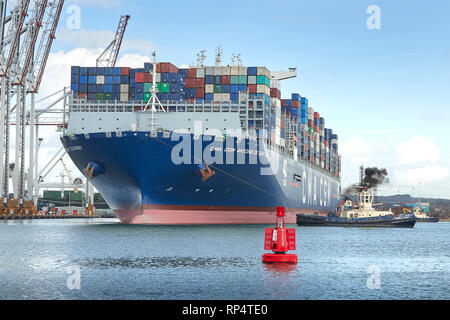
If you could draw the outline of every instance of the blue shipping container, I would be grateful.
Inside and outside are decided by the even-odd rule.
[[[255,67],[248,67],[247,70],[247,74],[251,76],[256,76],[257,74],[257,68]]]
[[[78,66],[71,66],[71,74],[74,75],[79,75],[79,71],[80,67]]]

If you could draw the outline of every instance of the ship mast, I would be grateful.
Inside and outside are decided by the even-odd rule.
[[[165,112],[167,112],[166,111],[160,102],[157,96],[156,95],[156,64],[157,66],[156,59],[156,51],[153,51],[152,54],[153,59],[152,60],[152,81],[151,98],[147,103],[144,108],[145,112],[151,102],[151,126],[150,130],[154,132],[154,112],[156,111],[155,104],[156,106],[156,102],[160,108]]]

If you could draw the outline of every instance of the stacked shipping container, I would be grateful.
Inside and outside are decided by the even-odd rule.
[[[271,78],[270,71],[265,67],[224,66],[179,68],[168,62],[156,63],[156,76],[153,80],[153,63],[144,63],[144,68],[99,68],[72,66],[71,71],[71,88],[76,98],[91,100],[133,101],[149,102],[154,81],[157,95],[161,102],[174,101],[183,101],[187,103],[220,102],[239,104],[242,126],[273,143],[284,148],[289,152],[296,153],[297,157],[336,175],[340,175],[340,160],[337,147],[338,143],[337,135],[325,127],[325,119],[309,105],[308,99],[293,92],[290,99],[281,99],[281,94],[279,81]],[[245,102],[242,106],[240,102]]]

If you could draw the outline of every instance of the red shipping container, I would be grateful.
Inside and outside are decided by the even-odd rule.
[[[281,129],[283,129],[284,131],[285,127],[285,121],[283,120],[281,120]]]
[[[314,132],[318,132],[318,127],[316,124],[314,127]]]
[[[320,117],[318,112],[314,112],[314,119],[319,119]]]
[[[313,121],[312,120],[308,120],[308,127],[312,127],[313,123]]]
[[[187,78],[185,84],[186,88],[194,88],[196,84],[196,79],[192,78]]]
[[[120,74],[123,75],[129,75],[130,68],[128,67],[121,67],[120,70]]]
[[[173,73],[178,73],[178,69],[175,65],[171,64],[170,65],[170,71],[168,72]]]
[[[281,95],[280,89],[279,91],[277,88],[271,88],[270,91],[270,97],[272,97],[280,99]]]
[[[144,73],[142,72],[136,72],[135,75],[135,82],[137,83],[141,83],[145,82],[144,79]]]
[[[291,107],[299,108],[298,107],[300,106],[300,102],[295,100],[291,100]]]
[[[156,72],[160,73],[161,71],[161,63],[158,63],[156,66]]]
[[[149,73],[144,73],[144,81],[142,82],[147,83],[151,83],[152,81],[152,75]]]
[[[79,93],[79,95],[78,95],[80,99],[86,99],[87,97],[87,93]]]
[[[196,70],[195,68],[192,68],[188,69],[188,78],[196,78]]]
[[[159,72],[157,67],[157,72],[174,73],[178,73],[178,69],[176,66],[169,62],[161,62],[161,63],[157,65],[160,66],[160,70]]]
[[[249,84],[248,87],[248,92],[251,93],[256,93],[257,91],[257,85],[255,84]]]
[[[166,73],[170,72],[170,63],[166,62],[161,62],[160,64],[160,68],[161,72],[165,72]]]
[[[221,84],[230,84],[230,82],[231,76],[225,75],[223,76],[221,76]]]
[[[196,90],[196,98],[203,98],[205,97],[204,92],[204,87],[198,87]]]
[[[195,85],[197,88],[205,86],[204,85],[204,78],[196,78],[195,81]]]
[[[281,106],[285,106],[283,107],[287,106],[286,101],[286,99],[281,99]]]

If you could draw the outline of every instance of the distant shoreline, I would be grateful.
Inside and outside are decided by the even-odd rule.
[[[450,218],[440,218],[439,222],[450,222]]]

